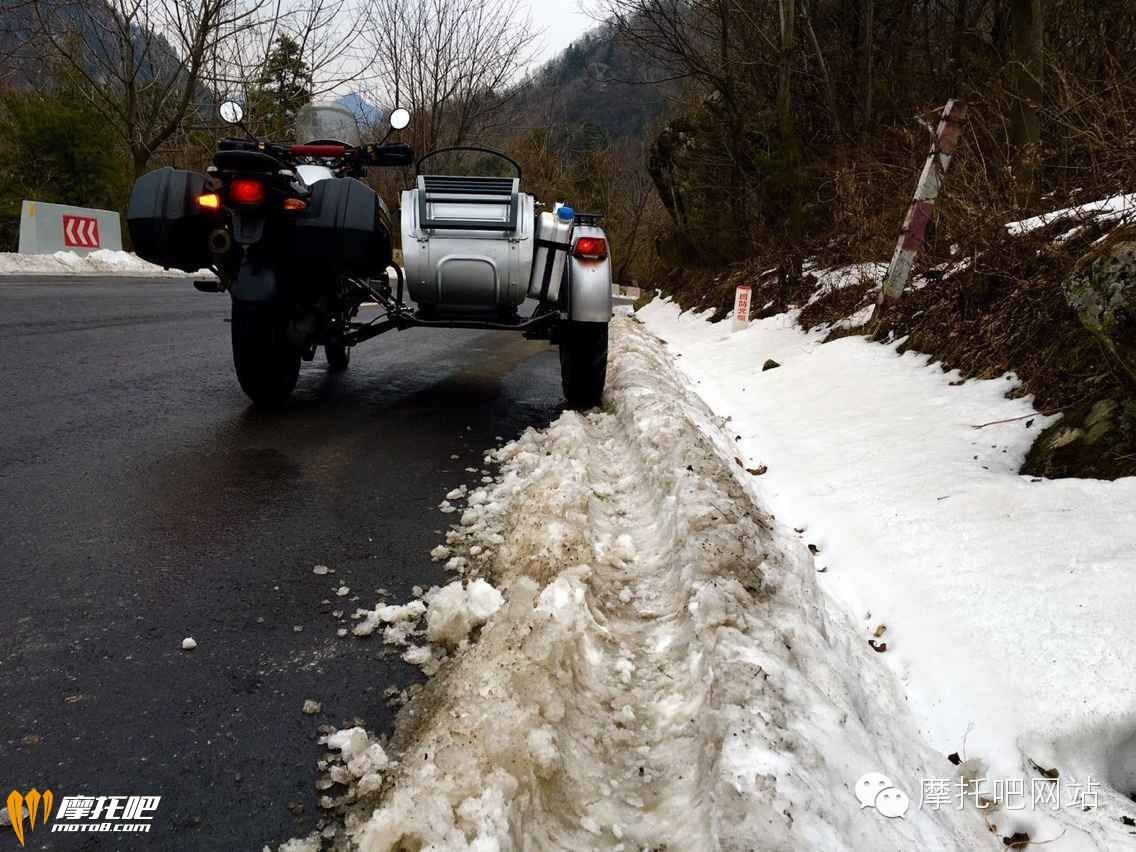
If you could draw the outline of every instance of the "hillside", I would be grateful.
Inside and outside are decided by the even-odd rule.
[[[510,108],[513,128],[552,128],[564,134],[571,148],[590,148],[602,143],[645,136],[664,113],[668,96],[678,93],[674,86],[653,85],[648,82],[660,76],[652,63],[645,64],[619,37],[611,26],[603,25],[587,33],[523,82],[512,94]]]

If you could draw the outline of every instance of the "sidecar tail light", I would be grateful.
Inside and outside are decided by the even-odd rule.
[[[608,255],[608,248],[606,239],[598,237],[581,237],[576,241],[573,251],[574,256],[581,259],[600,260],[606,259]]]

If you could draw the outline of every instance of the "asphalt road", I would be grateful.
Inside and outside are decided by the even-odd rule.
[[[389,730],[393,713],[382,692],[414,681],[416,673],[375,639],[337,638],[334,611],[374,605],[379,587],[406,601],[412,586],[444,579],[427,554],[451,519],[435,510],[445,491],[473,478],[464,467],[480,466],[481,450],[557,415],[561,402],[555,349],[511,333],[423,330],[391,333],[357,347],[346,375],[328,375],[320,355],[302,370],[298,389],[285,412],[251,410],[231,371],[227,297],[196,293],[186,280],[2,278],[0,282],[0,743],[0,792],[50,788],[56,795],[162,795],[149,835],[28,834],[28,849],[254,850],[312,830],[319,814],[315,789],[318,725],[362,719],[373,731]],[[319,717],[301,714],[308,697],[323,702]],[[0,852],[19,847],[6,828],[0,832]],[[333,567],[335,575],[313,575],[316,563]],[[187,635],[199,643],[192,653],[180,649]]]

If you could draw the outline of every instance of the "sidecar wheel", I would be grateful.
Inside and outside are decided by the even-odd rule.
[[[341,372],[347,369],[350,362],[350,348],[341,344],[325,344],[324,349],[329,371],[334,372]]]
[[[570,408],[582,410],[600,405],[606,378],[608,343],[608,323],[569,322],[561,329],[559,345],[563,392]]]
[[[232,310],[232,344],[234,363],[238,380],[244,392],[257,405],[270,407],[282,405],[296,385],[300,367],[301,353],[290,344],[287,338],[287,318],[272,306],[234,302]]]

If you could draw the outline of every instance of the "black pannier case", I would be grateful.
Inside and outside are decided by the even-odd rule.
[[[382,200],[369,186],[353,178],[337,178],[318,181],[312,187],[307,210],[296,221],[290,249],[293,259],[303,266],[318,265],[321,271],[363,277],[380,277],[391,262],[391,221]]]
[[[127,212],[127,223],[134,251],[143,259],[161,266],[191,272],[208,267],[213,263],[207,240],[211,225],[209,216],[196,207],[196,197],[204,192],[205,176],[199,173],[165,167],[146,174],[137,180],[131,195]]]

